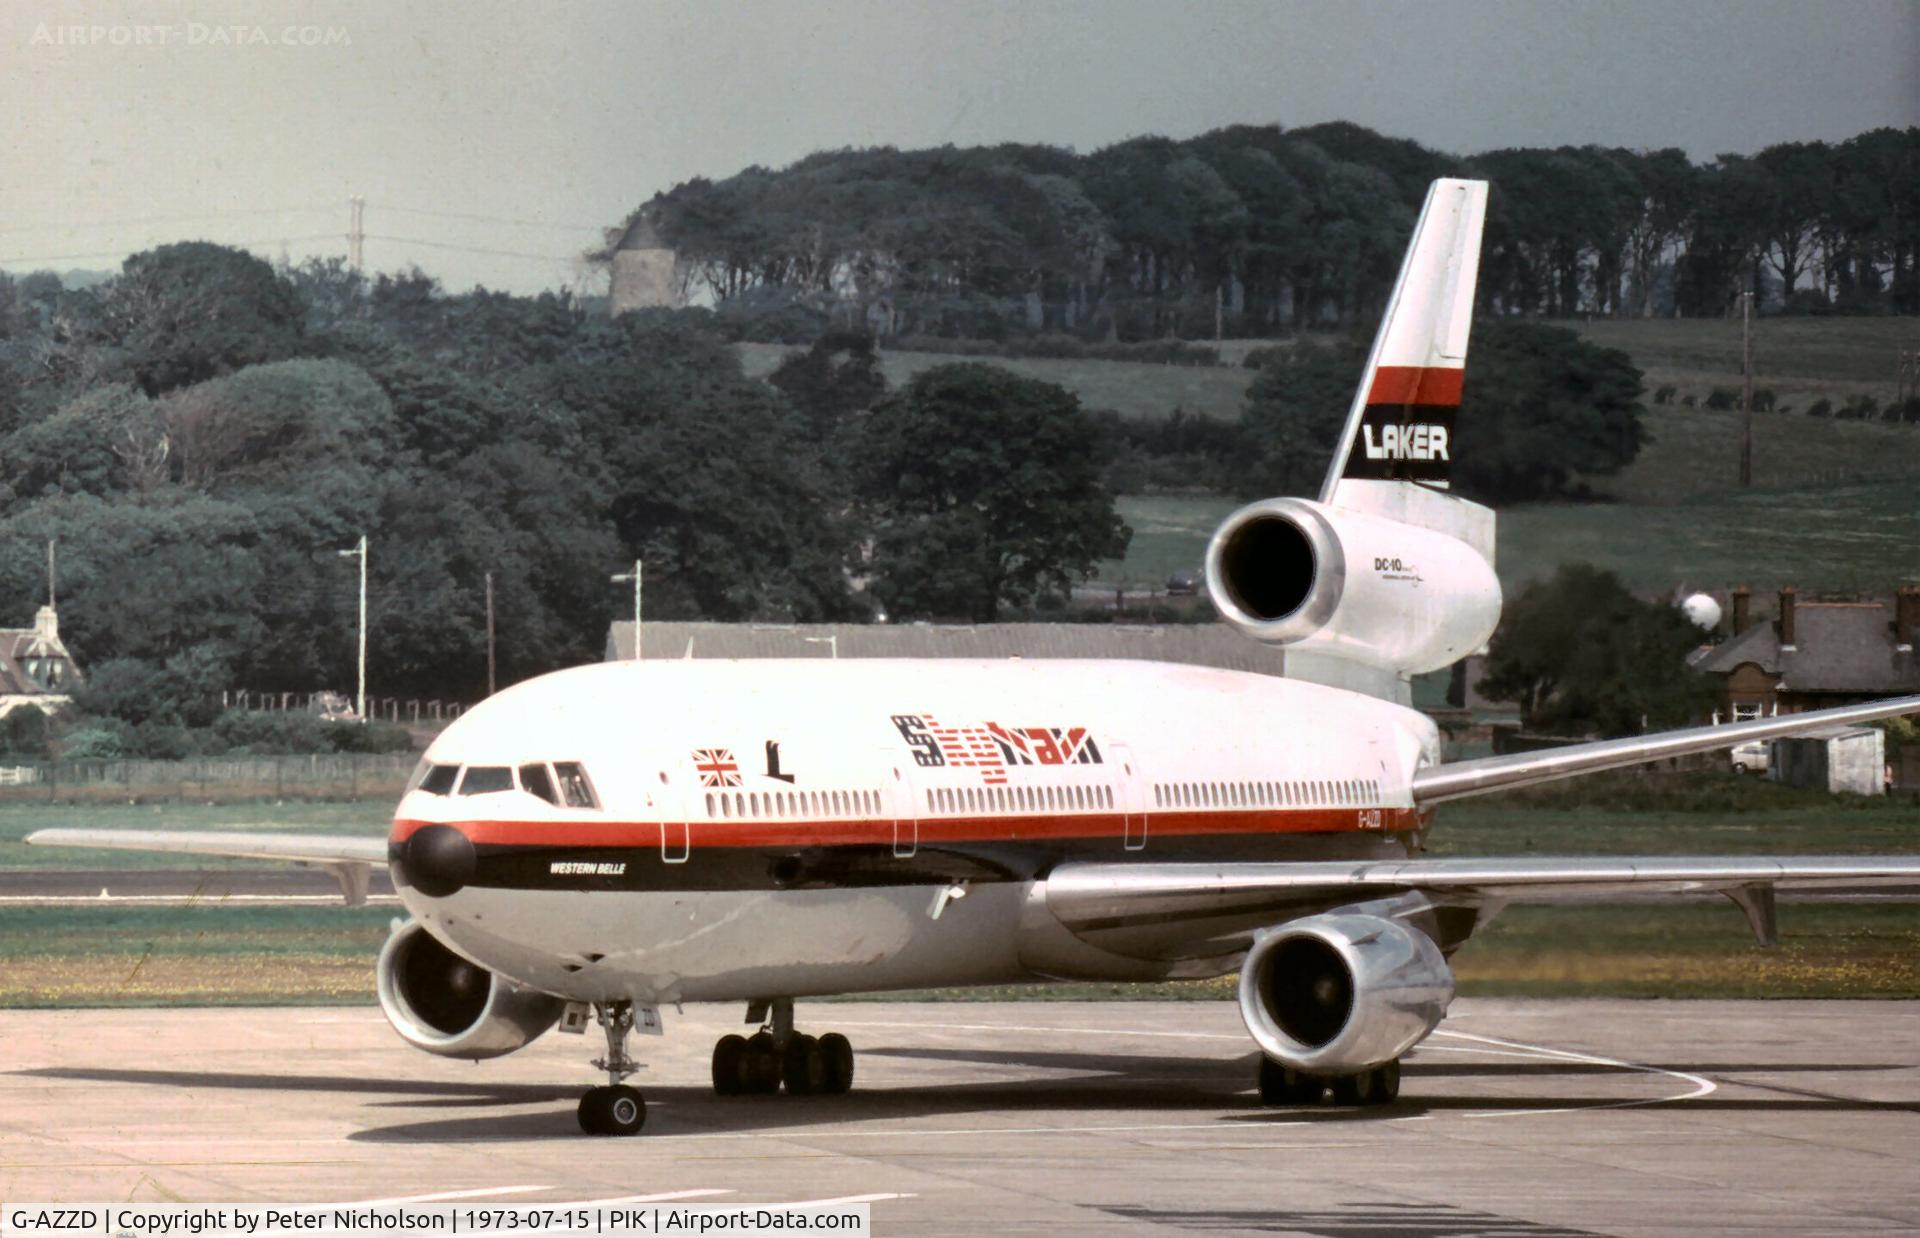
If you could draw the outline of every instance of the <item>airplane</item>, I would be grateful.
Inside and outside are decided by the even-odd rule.
[[[588,1134],[634,1135],[646,1120],[628,1039],[661,1030],[660,1007],[685,1002],[745,1002],[752,1036],[728,1035],[713,1046],[711,1084],[718,1095],[846,1093],[856,1064],[848,1038],[796,1029],[795,1000],[825,995],[1043,980],[1154,981],[1238,974],[1238,1008],[1260,1056],[1256,1084],[1263,1104],[1383,1105],[1399,1095],[1401,1057],[1439,1026],[1456,991],[1448,958],[1507,905],[1714,894],[1733,900],[1763,944],[1776,940],[1775,893],[1920,892],[1920,856],[1423,858],[1436,807],[1453,799],[1920,710],[1920,697],[1445,763],[1435,722],[1410,707],[1410,679],[1482,649],[1501,614],[1491,511],[1452,492],[1452,465],[1474,436],[1456,435],[1488,185],[1448,178],[1432,183],[1319,497],[1257,501],[1227,516],[1208,546],[1205,587],[1228,624],[1287,651],[1287,677],[1147,662],[1086,660],[628,661],[566,669],[504,689],[450,724],[426,751],[383,838],[45,828],[27,842],[306,862],[332,870],[349,902],[364,901],[371,870],[387,865],[406,911],[376,963],[378,1002],[403,1041],[431,1053],[475,1061],[514,1052],[548,1031],[604,1030],[606,1083],[584,1093],[577,1118]]]

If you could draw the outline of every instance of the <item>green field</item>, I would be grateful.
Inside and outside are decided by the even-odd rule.
[[[1126,417],[1151,419],[1169,416],[1176,408],[1228,420],[1238,419],[1245,389],[1255,372],[1236,366],[1179,366],[1096,360],[973,358],[941,354],[882,351],[880,367],[891,388],[898,388],[920,372],[941,364],[979,360],[1034,378],[1066,387],[1077,394],[1087,409],[1115,411]],[[745,343],[736,345],[745,371],[754,378],[769,374],[792,348],[779,345]]]
[[[1853,317],[1845,318],[1761,318],[1752,325],[1755,387],[1775,389],[1782,401],[1801,411],[1816,398],[1828,398],[1838,405],[1854,394],[1870,394],[1884,404],[1896,394],[1898,351],[1920,347],[1920,323],[1909,317]],[[1705,396],[1714,386],[1739,389],[1742,371],[1741,321],[1736,319],[1593,320],[1562,323],[1596,343],[1627,352],[1645,374],[1649,395],[1661,385],[1674,385],[1679,395]]]
[[[1502,914],[1455,957],[1462,991],[1469,994],[1691,996],[1920,997],[1920,907],[1782,903],[1780,949],[1759,949],[1732,904],[1713,900],[1620,907],[1514,908]],[[394,911],[390,908],[16,907],[0,909],[0,1006],[366,1002],[372,999],[372,963]],[[1920,853],[1920,807],[1913,802],[1837,797],[1728,776],[1700,774],[1652,779],[1617,774],[1443,807],[1428,843],[1434,855]],[[943,991],[921,995],[955,1000],[990,997],[1228,996],[1232,984],[1218,980],[1201,985],[1121,986],[1102,984]],[[303,829],[377,828],[383,805],[303,805],[313,816],[287,825]],[[235,823],[230,808],[170,808],[168,826],[217,829]],[[49,822],[18,809],[0,809],[0,836],[11,839]],[[85,823],[134,828],[158,824],[149,813],[137,809]],[[107,853],[67,853],[87,865]]]
[[[29,847],[20,842],[27,834],[43,828],[202,829],[339,834],[384,837],[391,824],[394,797],[352,801],[294,801],[241,804],[179,804],[128,805],[68,804],[0,804],[0,870],[32,869],[199,869],[225,864],[235,867],[272,867],[263,863],[213,861],[199,857],[99,850]]]
[[[1920,581],[1920,482],[1902,481],[1698,497],[1670,506],[1625,504],[1530,504],[1501,510],[1498,519],[1498,569],[1509,594],[1567,562],[1586,561],[1615,571],[1635,590],[1663,594],[1677,588],[1722,588],[1744,583],[1762,591],[1792,582],[1803,589],[1885,592],[1898,583]],[[1162,583],[1173,570],[1195,570],[1203,561],[1207,538],[1236,502],[1209,496],[1124,496],[1117,506],[1136,533],[1125,560],[1103,564],[1094,578],[1105,585]]]

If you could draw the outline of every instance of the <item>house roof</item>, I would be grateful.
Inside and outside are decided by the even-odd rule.
[[[1251,640],[1222,624],[1142,625],[1106,624],[868,625],[846,624],[774,625],[697,622],[647,622],[644,653],[655,658],[925,658],[1112,658],[1162,661],[1278,675],[1283,674],[1284,652]],[[611,624],[606,651],[607,661],[633,656],[633,623],[628,621]]]
[[[29,657],[45,657],[65,659],[77,683],[78,671],[63,643],[55,636],[50,639],[37,629],[0,629],[0,695],[63,696],[71,689],[72,683],[50,688],[28,675],[24,663]]]
[[[1725,675],[1746,662],[1781,678],[1780,688],[1787,691],[1892,694],[1920,691],[1920,657],[1896,649],[1889,608],[1881,602],[1799,602],[1794,609],[1795,647],[1782,648],[1776,622],[1762,621],[1741,632],[1695,663],[1696,669]]]

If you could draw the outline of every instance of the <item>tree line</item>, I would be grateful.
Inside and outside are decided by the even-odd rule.
[[[223,688],[305,692],[351,681],[357,632],[357,563],[339,553],[370,539],[370,674],[377,695],[476,699],[486,688],[486,578],[492,577],[501,683],[599,657],[608,623],[629,604],[609,575],[642,558],[649,617],[738,621],[968,620],[1066,614],[1075,583],[1125,552],[1130,535],[1113,502],[1124,489],[1207,489],[1243,497],[1314,491],[1361,370],[1358,342],[1305,343],[1271,350],[1237,424],[1176,416],[1149,424],[1083,408],[1071,391],[972,360],[934,367],[891,389],[869,333],[832,331],[789,353],[765,382],[745,376],[722,316],[704,309],[642,311],[611,319],[562,294],[447,293],[419,272],[366,278],[331,260],[280,269],[238,250],[192,241],[135,254],[111,280],[76,289],[47,274],[0,279],[0,590],[11,622],[24,623],[45,596],[45,546],[58,543],[61,628],[88,678],[83,704],[119,722],[125,750],[167,754],[214,725]],[[1460,437],[1462,491],[1492,501],[1565,494],[1570,478],[1618,469],[1639,448],[1639,375],[1626,358],[1547,325],[1491,322],[1476,336],[1475,433]]]
[[[803,351],[768,382],[748,378],[713,315],[692,309],[604,317],[564,295],[447,294],[420,273],[366,279],[331,261],[282,270],[240,251],[194,241],[136,254],[106,283],[70,290],[49,274],[0,279],[0,589],[9,623],[24,624],[47,595],[46,544],[57,542],[61,630],[88,679],[81,703],[130,727],[129,749],[163,751],[215,723],[221,690],[308,691],[353,680],[358,564],[338,553],[370,539],[370,674],[377,693],[475,700],[486,687],[485,578],[492,576],[501,683],[599,657],[608,623],[630,598],[608,576],[643,558],[650,618],[778,621],[864,620],[872,615],[983,619],[1057,593],[1124,547],[1096,421],[1064,390],[978,365],[954,364],[890,392],[867,348]]]
[[[1872,130],[1840,143],[1794,142],[1696,164],[1678,149],[1641,151],[1593,146],[1496,150],[1462,158],[1339,121],[1287,131],[1276,125],[1227,127],[1183,141],[1143,136],[1083,155],[1046,145],[827,150],[779,170],[754,166],[724,180],[692,179],[654,196],[632,215],[676,253],[684,292],[713,304],[755,339],[812,338],[826,322],[888,335],[996,339],[1041,333],[1124,340],[1276,335],[1301,328],[1354,326],[1372,320],[1389,289],[1428,183],[1441,175],[1481,177],[1493,182],[1481,277],[1481,312],[1502,316],[1722,316],[1750,289],[1764,309],[1798,313],[1920,313],[1920,128]]]

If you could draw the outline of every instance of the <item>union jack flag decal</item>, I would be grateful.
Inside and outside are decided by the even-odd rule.
[[[730,750],[721,748],[703,748],[692,751],[692,757],[703,786],[712,787],[742,786],[737,764]]]

